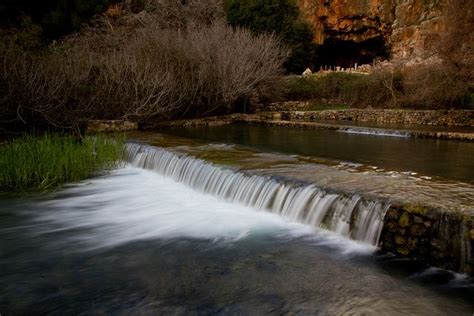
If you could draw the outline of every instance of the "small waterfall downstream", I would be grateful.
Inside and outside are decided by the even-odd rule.
[[[328,229],[344,236],[371,244],[376,246],[382,229],[384,215],[389,205],[385,202],[367,200],[355,194],[348,196],[327,192],[312,185],[280,181],[267,176],[253,175],[223,167],[192,157],[171,152],[167,150],[155,147],[133,143],[128,143],[127,147],[126,158],[131,165],[154,171],[203,193],[210,194],[224,201],[241,204],[254,209],[275,213],[291,220],[318,228]]]
[[[405,138],[410,137],[410,133],[408,132],[401,131],[397,130],[388,130],[375,128],[355,127],[354,128],[350,127],[344,127],[340,129],[339,128],[339,132],[351,134],[355,134],[368,135],[379,136],[398,137]]]

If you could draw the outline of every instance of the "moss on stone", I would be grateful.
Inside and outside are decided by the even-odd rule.
[[[400,217],[398,221],[400,227],[408,227],[410,224],[410,216],[408,212],[406,210]]]
[[[405,256],[409,254],[411,252],[406,248],[402,247],[398,247],[397,250],[398,253]]]
[[[404,206],[404,209],[408,212],[413,214],[426,215],[428,214],[428,207],[418,204],[408,204]]]
[[[414,216],[414,222],[417,223],[423,223],[423,218],[419,216]]]
[[[386,240],[383,243],[383,249],[388,250],[389,250],[393,249],[393,245],[390,241]]]
[[[398,235],[396,236],[395,237],[395,243],[398,245],[402,245],[406,244],[407,240],[406,237]]]

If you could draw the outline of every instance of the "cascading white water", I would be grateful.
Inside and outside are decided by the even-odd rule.
[[[228,202],[238,203],[259,210],[263,210],[281,215],[294,221],[312,226],[316,228],[324,228],[350,238],[372,244],[377,246],[383,223],[383,218],[389,205],[381,201],[368,201],[357,195],[347,196],[326,192],[313,185],[306,185],[298,183],[287,183],[265,176],[247,174],[212,164],[196,158],[171,152],[167,150],[155,147],[133,143],[127,144],[126,158],[131,165],[142,168],[152,170],[201,192],[209,194]]]
[[[396,130],[388,130],[373,128],[357,127],[351,128],[345,127],[340,129],[339,128],[339,132],[353,134],[371,135],[376,136],[401,137],[404,138],[410,137],[410,133]]]

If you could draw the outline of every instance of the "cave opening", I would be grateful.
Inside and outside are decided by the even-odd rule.
[[[354,67],[355,64],[361,65],[366,64],[371,64],[376,59],[387,59],[389,56],[389,50],[382,36],[364,41],[359,42],[330,39],[326,39],[320,47],[318,58],[318,63],[317,67],[336,66],[347,68]]]

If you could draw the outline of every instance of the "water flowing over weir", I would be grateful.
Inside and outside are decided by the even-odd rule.
[[[388,130],[373,128],[364,128],[356,127],[358,128],[348,127],[342,127],[339,131],[339,132],[351,134],[357,134],[366,135],[396,137],[406,138],[410,137],[410,133],[396,130]]]
[[[327,229],[350,238],[372,244],[377,246],[383,224],[383,219],[389,206],[387,202],[367,200],[356,194],[349,196],[327,192],[318,188],[314,185],[281,181],[267,176],[253,175],[218,166],[200,159],[172,152],[161,148],[133,143],[128,143],[126,151],[126,158],[131,165],[142,168],[152,170],[203,193],[210,194],[224,201],[241,204],[258,210],[262,210],[278,214],[288,219],[314,227]]]

